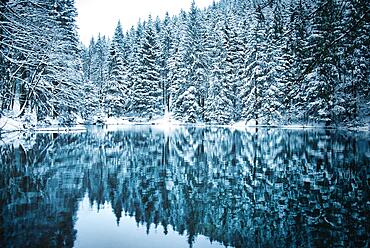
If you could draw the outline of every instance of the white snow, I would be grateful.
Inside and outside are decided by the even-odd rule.
[[[81,116],[82,115],[75,114],[74,115],[76,119],[75,121],[77,125],[82,125],[86,122],[85,121]]]
[[[56,133],[54,132],[63,133],[69,133],[80,132],[84,132],[86,131],[86,127],[81,125],[76,125],[78,126],[68,127],[51,127],[35,128],[34,130],[35,132],[50,133]]]
[[[254,119],[250,119],[252,120],[247,121],[245,125],[250,127],[251,126],[257,126],[257,121]]]
[[[59,123],[57,119],[49,117],[45,118],[45,123],[48,123],[48,125],[55,126],[57,126]]]
[[[243,120],[241,121],[235,122],[232,126],[236,128],[244,128],[246,126],[246,122]]]
[[[130,121],[124,118],[109,117],[104,119],[104,123],[107,125],[122,125],[133,124],[129,122]]]
[[[6,117],[2,117],[1,119],[0,117],[0,128],[1,132],[8,132],[24,130],[24,126],[21,120],[17,118],[15,119],[10,118]]]
[[[31,130],[37,132],[77,132],[86,131],[86,127],[82,125],[78,125],[71,127],[58,126],[59,123],[56,119],[48,118],[45,121],[43,125],[38,127],[35,118],[31,115],[26,115],[22,118],[16,118],[4,117],[0,118],[0,133],[6,133],[20,131],[24,131]]]
[[[255,126],[251,125],[248,126],[244,120],[240,121],[239,121],[231,125],[231,128],[237,130],[242,131],[246,131],[250,133],[255,133],[256,131],[256,130]]]
[[[310,126],[307,126],[299,124],[295,124],[293,125],[284,125],[283,128],[288,129],[300,129],[307,128]]]
[[[173,119],[171,113],[165,113],[165,115],[161,118],[154,120],[148,123],[149,124],[155,125],[155,127],[165,132],[166,133],[173,131],[173,129],[180,125],[185,124],[181,122]]]

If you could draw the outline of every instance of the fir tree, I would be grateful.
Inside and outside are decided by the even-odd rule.
[[[162,28],[158,35],[159,35],[160,47],[161,47],[160,60],[161,78],[161,86],[163,94],[163,103],[166,111],[170,111],[170,91],[169,64],[170,52],[173,47],[173,26],[170,18],[168,12],[167,12],[164,19],[162,24]]]
[[[253,18],[255,23],[250,35],[249,53],[247,55],[249,59],[246,70],[248,71],[246,80],[244,83],[242,91],[242,117],[247,120],[255,119],[258,123],[264,114],[261,110],[263,99],[263,89],[267,84],[267,62],[268,58],[266,53],[267,49],[266,32],[266,28],[265,17],[259,4],[255,9],[254,18]]]
[[[140,54],[141,58],[139,62],[139,80],[133,83],[133,101],[132,106],[134,109],[134,113],[139,117],[147,118],[151,119],[164,113],[162,95],[160,81],[159,54],[160,48],[157,42],[157,37],[154,29],[152,20],[150,19],[145,25],[140,51],[142,53]]]
[[[230,55],[231,54],[229,46],[229,33],[228,27],[224,21],[219,21],[217,26],[215,27],[217,31],[214,35],[214,43],[212,49],[211,57],[213,62],[212,64],[210,80],[210,85],[208,93],[208,97],[206,103],[206,120],[212,123],[228,124],[233,118],[234,109],[232,100],[233,98],[233,85],[234,81],[232,79],[234,75],[232,75],[233,71],[232,62]]]
[[[306,91],[308,103],[307,113],[310,117],[310,121],[319,122],[323,122],[327,124],[331,124],[333,120],[334,94],[335,85],[338,80],[338,70],[335,44],[331,44],[336,38],[335,25],[337,21],[338,9],[334,0],[330,0],[328,1],[318,1],[317,5],[318,7],[313,20],[313,29],[309,39],[310,52],[313,56],[310,58],[310,62],[313,69],[307,77],[307,89]]]
[[[182,119],[184,114],[181,110],[181,104],[179,98],[187,89],[186,77],[188,73],[188,66],[186,63],[186,42],[185,38],[186,30],[186,23],[187,19],[186,14],[183,10],[180,14],[179,18],[174,20],[174,24],[176,32],[174,32],[174,42],[173,46],[170,50],[169,60],[168,64],[169,68],[170,92],[170,110],[172,113],[174,118],[180,120]]]
[[[97,99],[97,107],[95,105],[96,113],[100,115],[106,115],[108,112],[108,106],[106,104],[105,100],[107,96],[106,93],[108,82],[108,71],[109,73],[108,64],[108,60],[109,42],[106,37],[99,34],[93,49],[94,51],[92,59],[92,71],[91,80],[94,86],[94,94]]]
[[[186,78],[186,82],[185,91],[188,92],[196,93],[195,97],[198,105],[200,109],[197,114],[203,115],[203,110],[205,98],[205,90],[203,84],[207,81],[206,64],[205,54],[203,46],[202,38],[202,34],[203,30],[200,21],[200,16],[199,11],[196,7],[193,0],[191,7],[187,20],[186,26],[184,26],[185,30],[184,37],[185,41],[184,44],[185,52],[184,61],[188,68]],[[184,112],[179,112],[182,118],[188,119]],[[197,90],[193,90],[189,91],[188,89],[193,86]],[[181,106],[182,102],[177,102],[176,105]],[[203,119],[203,117],[198,117],[195,119]]]
[[[118,22],[112,41],[110,45],[108,61],[109,75],[109,80],[106,92],[107,95],[106,104],[110,108],[109,113],[117,117],[122,116],[127,112],[126,107],[128,103],[128,96],[127,73],[127,63],[124,56],[124,37],[120,21]]]

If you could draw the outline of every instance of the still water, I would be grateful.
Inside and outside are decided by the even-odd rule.
[[[95,129],[82,133],[50,134],[32,134],[12,142],[0,143],[0,247],[368,247],[370,229],[369,218],[370,202],[369,198],[370,168],[370,137],[368,133],[322,130],[290,130],[278,129],[234,130],[211,127],[204,128],[184,127],[165,131],[148,126],[131,126],[112,131],[105,129]]]

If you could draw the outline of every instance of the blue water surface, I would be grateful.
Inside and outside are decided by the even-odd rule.
[[[82,133],[41,133],[27,134],[13,141],[0,143],[0,247],[369,247],[369,228],[370,137],[368,133],[315,129],[296,130],[263,128],[248,130],[236,130],[219,127],[181,127],[165,130],[152,126],[126,126],[111,130],[104,128],[95,128]]]

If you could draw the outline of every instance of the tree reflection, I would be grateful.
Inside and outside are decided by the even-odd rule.
[[[368,209],[369,189],[368,181],[369,149],[369,138],[348,133],[320,130],[298,130],[260,129],[256,132],[237,131],[221,128],[206,128],[184,127],[167,134],[150,127],[140,126],[113,132],[104,131],[79,134],[37,134],[25,139],[19,144],[4,145],[0,147],[0,198],[1,220],[0,247],[72,247],[76,236],[74,228],[78,203],[87,192],[91,204],[101,206],[105,203],[111,203],[118,225],[123,214],[131,215],[150,232],[150,226],[163,225],[166,234],[169,225],[181,234],[187,234],[190,246],[196,236],[201,234],[226,245],[238,247],[256,247],[367,246],[369,238]]]

